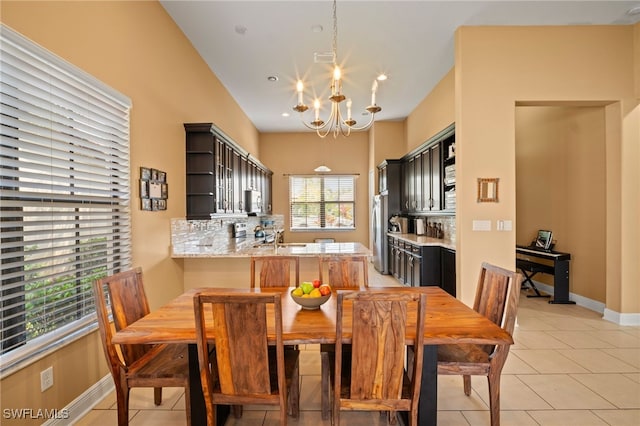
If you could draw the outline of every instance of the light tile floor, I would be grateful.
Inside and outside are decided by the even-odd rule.
[[[623,327],[601,319],[601,315],[576,305],[550,305],[546,299],[528,298],[522,291],[513,346],[503,372],[501,384],[501,425],[579,426],[597,425],[640,426],[640,327]],[[464,396],[461,377],[440,375],[438,383],[438,424],[443,426],[456,425],[489,425],[488,394],[486,379],[478,376],[472,379],[472,395]],[[153,406],[151,390],[135,388],[130,395],[130,426],[170,426],[185,425],[184,396],[180,389],[165,389],[163,405],[157,407]],[[320,413],[320,358],[317,345],[307,345],[301,356],[301,414],[299,420],[289,418],[289,425],[328,425],[331,421],[322,421]],[[76,424],[81,425],[116,425],[115,395],[111,394]],[[257,407],[246,407],[242,419],[228,419],[226,426],[277,425],[278,421],[277,413]],[[341,415],[342,425],[373,426],[387,424],[386,419],[377,413],[347,413]],[[387,278],[373,272],[370,276],[373,285],[384,285]]]

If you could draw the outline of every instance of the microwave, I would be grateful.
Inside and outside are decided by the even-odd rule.
[[[250,190],[245,190],[244,194],[245,212],[250,213],[258,213],[262,212],[262,200],[260,191]]]

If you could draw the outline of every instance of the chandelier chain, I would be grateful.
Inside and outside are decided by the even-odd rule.
[[[333,54],[333,60],[334,66],[337,65],[337,38],[338,34],[337,25],[337,9],[336,0],[334,0],[333,5],[333,40],[332,44]]]

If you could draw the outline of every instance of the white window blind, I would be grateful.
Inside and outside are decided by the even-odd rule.
[[[290,218],[291,230],[316,229],[355,229],[354,219],[355,215],[355,175],[338,175],[324,176],[314,175],[312,176],[290,176]]]
[[[64,338],[64,334],[73,333],[95,320],[91,283],[94,279],[131,267],[130,229],[129,99],[2,25],[0,36],[0,231],[1,286],[0,291],[0,320],[1,326],[0,355],[7,359],[22,359],[33,354],[37,342],[38,352]],[[1,373],[12,366],[12,362],[2,362]]]

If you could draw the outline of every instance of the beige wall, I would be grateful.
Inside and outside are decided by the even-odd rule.
[[[183,263],[169,257],[170,217],[185,217],[184,188],[184,122],[214,122],[253,156],[259,157],[258,132],[199,56],[158,2],[17,2],[3,0],[0,5],[2,22],[47,49],[131,98],[133,105],[131,113],[131,153],[132,187],[136,188],[139,166],[158,168],[167,172],[169,188],[168,210],[161,212],[141,212],[135,190],[132,196],[133,265],[142,267],[145,274],[145,284],[152,309],[183,292]],[[12,375],[0,383],[0,400],[2,408],[62,408],[108,372],[95,333]],[[47,366],[54,366],[55,387],[40,394],[39,372]],[[10,424],[39,424],[39,421],[21,423],[17,421]]]
[[[515,104],[520,101],[548,102],[559,101],[587,101],[608,102],[617,105],[619,114],[606,113],[607,199],[607,308],[619,313],[640,313],[638,251],[638,173],[638,101],[635,97],[634,64],[634,26],[582,26],[578,27],[461,27],[456,34],[456,85],[457,183],[458,293],[464,302],[472,301],[479,264],[485,260],[510,268],[514,267],[515,232],[495,232],[495,222],[499,219],[515,220],[516,199],[515,192]],[[500,179],[500,203],[476,203],[476,180],[480,177],[496,177]],[[494,230],[490,232],[472,232],[472,221],[477,219],[491,220]],[[622,255],[613,260],[608,253],[617,251]],[[615,280],[614,271],[621,271]],[[610,220],[619,226],[609,226]]]
[[[570,291],[595,301],[606,303],[606,212],[605,107],[569,107],[521,106],[516,108],[515,132],[516,156],[516,243],[528,245],[534,238],[538,229],[549,229],[553,231],[557,250],[572,253]],[[536,275],[535,279],[553,285],[553,275]]]
[[[260,135],[261,159],[273,172],[273,214],[283,214],[285,219],[285,240],[291,242],[312,242],[314,238],[333,238],[339,242],[355,241],[369,246],[368,172],[369,152],[369,141],[367,132],[356,132],[347,138],[339,137],[335,139],[331,136],[321,139],[314,133],[264,133]],[[314,169],[321,164],[327,165],[334,174],[356,174],[360,176],[356,181],[356,231],[314,232],[289,232],[288,191],[288,174],[315,174]]]
[[[406,120],[406,144],[405,153],[409,152],[419,146],[455,121],[455,107],[456,103],[455,92],[455,70],[451,69],[429,94],[411,113]]]

